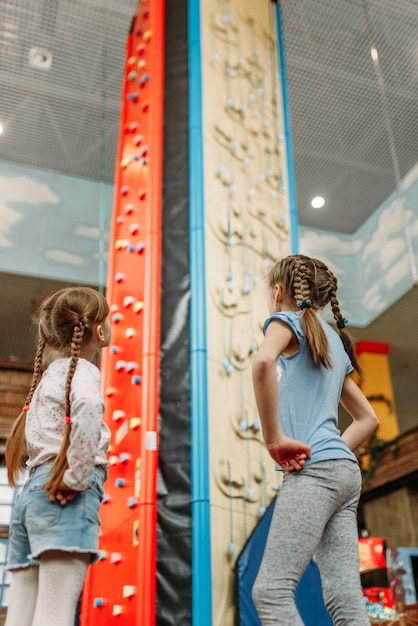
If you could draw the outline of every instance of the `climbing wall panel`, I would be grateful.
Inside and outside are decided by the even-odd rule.
[[[255,3],[248,0],[210,0],[201,3],[202,46],[205,215],[206,289],[208,399],[210,458],[210,496],[213,623],[228,626],[234,624],[234,569],[237,556],[277,490],[278,475],[263,443],[251,382],[251,367],[253,356],[262,339],[262,325],[268,314],[264,278],[276,260],[291,253],[291,228],[286,137],[275,4],[271,2]]]
[[[105,497],[100,512],[102,522],[100,546],[103,557],[90,571],[83,595],[81,626],[88,626],[118,623],[125,626],[150,626],[155,624],[156,536],[156,475],[158,463],[158,438],[160,315],[162,154],[163,136],[164,0],[141,0],[127,40],[125,72],[123,82],[120,135],[115,180],[115,197],[111,239],[109,243],[109,269],[106,295],[111,307],[112,341],[104,356],[102,367],[103,385],[106,406],[105,419],[112,433],[109,455],[109,476],[105,486]]]

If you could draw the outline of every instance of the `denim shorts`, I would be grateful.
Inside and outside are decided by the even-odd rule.
[[[103,487],[106,476],[104,468],[96,466],[89,480],[89,488],[81,492],[72,500],[62,507],[57,501],[51,502],[44,487],[50,477],[51,463],[45,463],[33,469],[16,500],[11,516],[8,563],[7,569],[10,570],[39,564],[40,555],[47,550],[61,550],[66,552],[91,554],[91,564],[99,559],[98,543],[100,522],[98,511],[104,495]]]

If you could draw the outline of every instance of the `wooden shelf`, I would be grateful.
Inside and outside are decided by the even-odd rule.
[[[416,480],[418,476],[418,426],[409,431],[400,435],[396,443],[382,451],[382,456],[379,465],[371,476],[364,481],[363,488],[363,498],[379,490],[389,491],[390,489],[395,488],[401,483],[406,484]]]

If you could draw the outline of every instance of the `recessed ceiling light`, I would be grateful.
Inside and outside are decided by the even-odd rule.
[[[324,206],[325,202],[324,198],[320,196],[319,196],[312,198],[311,204],[313,208],[321,208]]]
[[[371,56],[374,63],[377,63],[378,61],[378,54],[377,50],[375,46],[372,46],[371,49]]]
[[[2,124],[0,122],[0,135],[2,135],[4,130],[4,128]]]
[[[49,70],[52,64],[52,54],[48,50],[41,48],[34,47],[30,49],[29,54],[29,65],[36,68],[44,70]]]

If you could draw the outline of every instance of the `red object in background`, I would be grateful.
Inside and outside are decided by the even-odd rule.
[[[393,599],[391,590],[389,585],[387,565],[385,553],[385,543],[383,539],[378,537],[368,537],[359,539],[360,574],[363,591],[363,595],[372,603],[379,603],[390,608],[393,608]]]
[[[372,603],[378,603],[389,608],[393,608],[394,604],[391,589],[387,587],[371,587],[363,590],[363,595]]]
[[[359,543],[360,573],[371,570],[387,567],[385,553],[385,543],[382,538],[374,537],[368,537],[364,538],[360,538]]]
[[[81,612],[81,626],[107,626],[117,622],[127,626],[156,626],[156,482],[158,463],[159,374],[162,200],[164,74],[164,0],[141,0],[127,40],[118,153],[115,172],[115,191],[112,230],[109,245],[108,279],[106,293],[112,312],[112,342],[103,355],[102,370],[105,411],[104,418],[111,431],[111,442],[109,452],[109,476],[105,485],[106,497],[100,510],[101,524],[100,548],[104,557],[90,569],[84,589]],[[145,62],[151,80],[147,84],[147,104],[135,98],[136,81],[131,80],[137,68]],[[146,159],[141,152],[142,141],[147,147]]]
[[[375,354],[388,354],[389,350],[389,345],[385,343],[373,342],[364,340],[356,343],[356,350],[357,356],[364,352]]]

